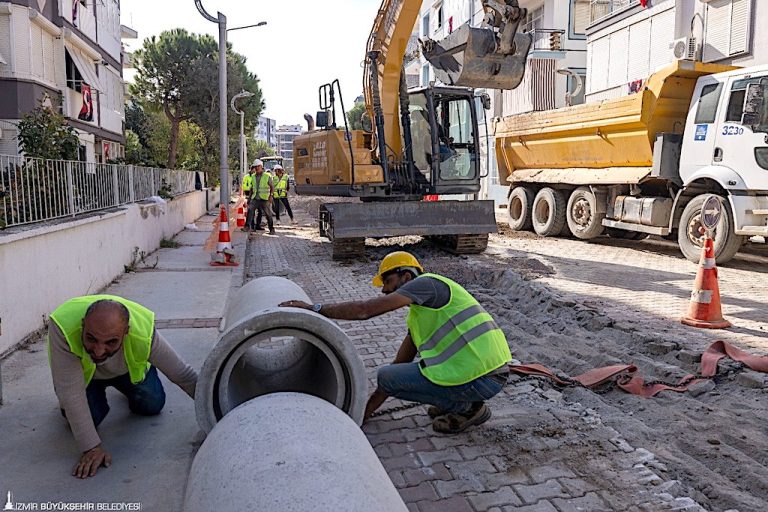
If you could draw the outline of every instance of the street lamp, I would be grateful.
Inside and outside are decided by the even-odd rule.
[[[226,108],[227,90],[226,25],[226,16],[219,11],[216,18],[207,12],[202,5],[202,0],[195,0],[195,5],[202,16],[209,21],[218,24],[219,28],[219,76],[220,118],[220,202],[221,206],[225,207],[229,202],[228,155],[227,124],[227,112]]]
[[[234,112],[240,115],[240,171],[240,183],[242,184],[244,176],[247,157],[246,139],[244,133],[244,111],[236,109],[236,101],[241,98],[246,98],[254,96],[254,94],[248,91],[243,91],[234,96],[231,101],[231,107]]]
[[[583,81],[579,74],[567,68],[563,68],[555,70],[559,74],[575,78],[576,84],[575,90],[572,92],[566,90],[565,99],[566,106],[572,106],[573,97],[577,96],[581,92],[583,85]],[[568,89],[568,85],[566,85],[566,89]]]

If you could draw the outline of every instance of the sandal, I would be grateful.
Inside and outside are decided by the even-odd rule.
[[[434,419],[433,424],[433,430],[437,432],[449,434],[454,434],[462,432],[472,425],[479,425],[491,418],[491,411],[484,403],[478,408],[474,408],[466,413],[448,413]]]

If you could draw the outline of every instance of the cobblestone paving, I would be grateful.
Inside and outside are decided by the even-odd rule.
[[[640,446],[632,446],[616,429],[603,422],[598,412],[580,403],[578,390],[562,393],[537,381],[513,382],[491,401],[494,417],[482,426],[454,436],[435,434],[423,406],[390,413],[368,422],[363,429],[392,480],[411,511],[554,511],[558,512],[616,510],[628,511],[705,510],[654,454]],[[556,272],[542,280],[552,287],[590,299],[609,297],[604,305],[627,317],[627,322],[642,320],[643,307],[673,318],[684,306],[695,268],[683,260],[669,262],[669,256],[644,251],[637,255],[626,247],[587,246],[593,251],[580,256],[573,240],[557,241],[558,247],[495,237],[489,254],[463,259],[466,266],[495,257],[501,262],[529,256],[523,252],[531,250]],[[318,238],[314,220],[297,204],[298,226],[277,225],[278,236],[251,235],[244,279],[248,280],[264,275],[283,275],[297,282],[315,301],[330,302],[367,299],[379,293],[369,284],[380,255],[372,254],[367,261],[350,264],[331,262],[329,245]],[[390,362],[405,333],[405,310],[362,322],[340,322],[365,363],[373,387],[377,368]],[[759,283],[741,281],[737,271],[724,271],[724,289],[733,282],[754,294],[755,299],[727,299],[727,313],[748,323],[749,329],[759,331],[758,300],[766,299],[765,290],[755,290]],[[610,261],[618,267],[608,274],[600,262]],[[648,268],[639,276],[630,269]],[[389,400],[384,408],[402,404]]]

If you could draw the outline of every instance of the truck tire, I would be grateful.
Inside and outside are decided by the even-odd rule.
[[[532,228],[532,211],[535,192],[531,188],[522,186],[517,186],[510,192],[508,203],[508,221],[510,229],[514,231],[530,231]]]
[[[704,237],[698,230],[701,226],[700,217],[702,206],[709,194],[703,194],[696,197],[688,203],[683,211],[680,221],[677,241],[682,253],[689,261],[698,262],[700,258]],[[727,200],[723,198],[723,212],[718,226],[713,232],[715,256],[717,264],[725,263],[733,258],[745,240],[745,236],[735,235],[733,214]]]
[[[570,195],[567,206],[567,223],[572,234],[577,238],[587,240],[595,238],[601,235],[604,230],[602,222],[606,214],[598,212],[597,199],[591,189],[583,186],[575,189]]]
[[[547,187],[540,190],[536,195],[533,202],[532,211],[532,223],[534,231],[541,236],[558,236],[562,234],[566,224],[566,201],[563,194],[558,190]]]

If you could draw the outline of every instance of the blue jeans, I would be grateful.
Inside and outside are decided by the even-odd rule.
[[[377,375],[378,387],[388,395],[399,399],[434,405],[446,412],[466,412],[470,410],[473,403],[487,400],[499,393],[504,386],[504,377],[484,375],[463,385],[453,386],[441,386],[430,381],[421,373],[418,362],[413,363],[393,364],[380,368]]]
[[[147,372],[144,380],[137,384],[132,384],[128,373],[111,379],[102,380],[92,379],[86,389],[87,400],[95,426],[99,425],[110,411],[106,396],[106,387],[113,386],[127,397],[130,410],[135,414],[147,416],[156,415],[160,413],[165,403],[165,393],[155,366],[151,366]]]

